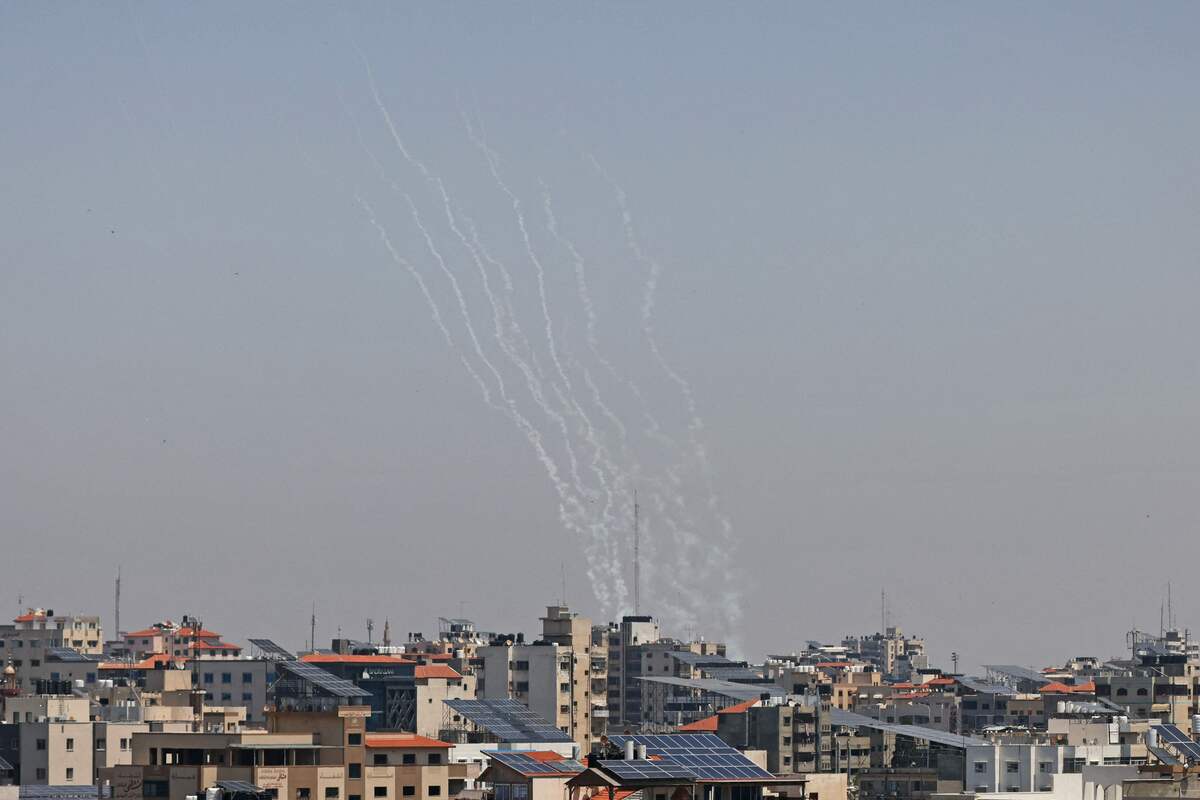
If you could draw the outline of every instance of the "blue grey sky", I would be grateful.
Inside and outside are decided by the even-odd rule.
[[[425,282],[466,362],[484,377],[449,283],[410,215],[408,193],[460,288],[483,349],[562,471],[569,469],[563,437],[492,336],[493,316],[475,264],[448,224],[436,185],[402,157],[373,98],[363,55],[397,131],[513,278],[512,304],[551,389],[555,382],[535,273],[510,204],[463,121],[483,131],[526,217],[565,371],[605,442],[613,476],[640,485],[646,530],[644,612],[675,605],[673,634],[732,635],[748,657],[878,628],[882,588],[894,622],[929,639],[935,659],[1040,664],[1078,654],[1119,654],[1130,626],[1155,629],[1168,580],[1181,626],[1195,624],[1198,539],[1200,176],[1195,4],[244,4],[127,3],[0,4],[0,376],[0,523],[5,567],[0,600],[112,615],[112,576],[123,565],[125,627],[190,612],[234,638],[265,634],[301,647],[315,600],[319,636],[364,635],[367,616],[403,634],[463,612],[488,629],[536,631],[539,606],[558,600],[565,569],[568,603],[597,618],[619,607],[596,596],[631,578],[627,506],[613,504],[606,547],[564,526],[558,495],[524,428],[491,406],[437,326],[413,276],[389,254],[360,199]],[[601,353],[642,400],[592,356],[571,255],[549,235],[541,187],[551,194],[560,230],[585,258]],[[685,393],[652,355],[643,312],[650,258],[663,267],[649,323],[666,364],[687,382],[705,427],[692,426]],[[589,364],[615,418],[630,426],[628,457],[582,381]],[[628,245],[616,191],[591,164],[593,157],[624,191],[643,260]],[[568,424],[587,483],[590,453],[581,418]],[[583,506],[604,502],[598,477]]]

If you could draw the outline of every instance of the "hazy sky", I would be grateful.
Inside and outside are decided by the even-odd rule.
[[[568,603],[598,618],[588,564],[602,592],[628,581],[628,507],[610,505],[611,551],[564,527],[557,493],[518,418],[528,420],[562,477],[569,469],[562,430],[573,440],[588,510],[605,503],[599,475],[639,484],[646,527],[645,611],[690,604],[700,632],[725,636],[728,592],[740,593],[745,656],[878,628],[882,587],[896,623],[927,637],[936,660],[1041,664],[1080,654],[1119,654],[1131,624],[1153,630],[1170,580],[1180,625],[1195,625],[1200,483],[1200,224],[1200,58],[1196,4],[484,4],[0,3],[0,538],[0,600],[112,615],[112,576],[123,564],[125,628],[191,612],[235,640],[258,634],[301,647],[315,600],[319,641],[388,617],[398,637],[464,612],[485,629],[536,631],[540,606],[558,599],[565,567]],[[381,100],[410,153],[444,181],[461,232],[469,217],[486,251],[511,271],[513,311],[531,346],[514,360],[501,350],[477,265],[449,225],[437,186],[403,158],[372,95],[363,56],[372,64]],[[462,358],[488,383],[494,378],[472,348],[453,288],[413,221],[407,193],[460,289],[482,349],[515,403],[489,408]],[[485,132],[538,255],[556,352],[549,350],[534,262],[527,258],[515,211],[463,121]],[[542,186],[552,195],[558,228],[584,258],[600,356],[591,353],[573,257],[546,227]],[[519,364],[539,370],[551,410],[584,409],[606,463],[577,415],[561,426],[539,409]],[[370,212],[397,252],[422,278],[463,358],[447,344],[414,277],[385,248]],[[592,156],[624,191],[642,259],[627,242],[617,192],[592,165]],[[646,330],[691,394],[705,428],[691,427],[686,391],[655,359]],[[606,417],[584,383],[584,368],[608,403]],[[644,316],[652,259],[663,270]],[[554,377],[556,353],[576,394]],[[625,452],[612,418],[629,427]]]

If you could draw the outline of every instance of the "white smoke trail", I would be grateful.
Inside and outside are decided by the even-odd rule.
[[[433,320],[450,348],[456,354],[468,373],[476,382],[486,404],[510,417],[524,433],[534,449],[559,497],[559,516],[563,526],[584,538],[587,534],[574,519],[586,517],[586,511],[571,493],[559,474],[557,466],[546,450],[540,433],[513,408],[500,405],[493,400],[490,388],[457,345],[426,282],[420,272],[396,250],[387,231],[368,202],[356,193],[355,198],[366,215],[370,224],[375,228],[393,261],[404,268],[416,282],[430,310]],[[603,579],[589,563],[587,573],[598,601],[606,606],[612,602]],[[574,513],[570,512],[567,507],[573,507]]]
[[[452,201],[442,179],[431,171],[425,163],[412,155],[399,134],[390,113],[379,92],[369,60],[360,50],[373,99],[399,152],[437,191],[440,196],[449,227],[476,262],[487,297],[492,306],[496,340],[502,350],[522,372],[535,401],[549,417],[557,422],[562,432],[572,481],[581,500],[588,500],[589,493],[579,471],[578,462],[565,419],[551,409],[540,386],[526,363],[516,355],[504,336],[500,318],[500,308],[492,291],[480,256],[458,226]],[[426,226],[422,223],[418,209],[410,196],[406,196],[411,212],[431,254],[453,287],[465,323],[477,355],[494,375],[502,397],[515,411],[515,406],[507,394],[499,372],[483,353],[457,280],[449,269]],[[590,465],[607,498],[602,518],[610,518],[612,494],[607,477],[601,465],[603,451],[586,417],[576,403],[569,404],[559,393],[560,401],[569,408],[573,404],[585,421],[585,437],[595,453]],[[547,333],[552,357],[559,368],[568,396],[573,395],[569,381],[558,363],[546,302],[543,272],[539,264],[539,292],[547,322]],[[592,548],[606,548],[608,536],[603,523],[593,522],[588,526],[592,533]],[[522,232],[528,247],[528,235],[522,223]],[[511,286],[511,277],[505,273],[506,286]],[[510,314],[511,323],[516,326],[516,314]]]
[[[688,416],[688,440],[705,483],[708,510],[719,525],[720,544],[710,549],[706,561],[707,572],[723,574],[725,587],[719,608],[730,632],[735,631],[741,616],[740,596],[730,557],[735,543],[732,522],[723,511],[713,482],[711,466],[706,449],[699,437],[704,428],[690,383],[672,367],[662,353],[658,343],[653,317],[657,286],[662,273],[662,265],[645,252],[638,239],[624,189],[610,176],[590,153],[588,158],[599,175],[611,186],[615,193],[627,245],[637,260],[647,268],[641,310],[643,333],[653,357],[665,374],[679,388]],[[680,564],[681,569],[689,565]]]
[[[563,399],[569,408],[581,421],[585,440],[602,459],[605,449],[589,416],[577,399],[572,383],[561,361],[558,344],[554,333],[545,281],[545,269],[536,251],[529,233],[521,200],[506,183],[499,171],[498,156],[471,124],[469,118],[462,114],[469,138],[484,155],[489,170],[498,188],[509,199],[527,256],[534,268],[537,287],[544,325],[544,332],[552,364],[564,390]],[[612,580],[619,594],[624,594],[623,566],[614,562],[610,567]],[[611,497],[612,488],[600,469],[595,470],[607,499]],[[605,501],[611,508],[611,500]],[[608,537],[608,531],[604,529],[604,535]]]

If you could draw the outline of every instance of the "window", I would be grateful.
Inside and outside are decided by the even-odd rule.
[[[374,753],[373,756],[373,765],[378,766],[386,766],[388,762],[386,754],[380,753]]]
[[[38,781],[46,781],[46,772],[45,768],[36,768],[36,777]]]
[[[65,777],[66,781],[70,782],[74,780],[74,769],[69,767],[65,771]]]
[[[1138,696],[1147,696],[1147,689],[1144,687],[1137,689],[1136,694]]]
[[[792,741],[791,737],[789,736],[784,736],[783,739],[783,745],[786,746],[790,746]]]
[[[225,672],[227,673],[222,673],[221,684],[228,684],[232,683],[232,673]]]
[[[339,796],[339,787],[333,786],[325,787],[324,794],[325,800],[336,800]]]
[[[203,684],[212,684],[214,681],[214,677],[213,673],[203,673]]]
[[[242,683],[253,683],[253,673],[249,672],[244,672],[242,675]]]
[[[1006,764],[1006,772],[1011,774],[1012,773],[1019,773],[1019,763],[1015,761],[1007,761]]]
[[[976,761],[974,764],[974,773],[982,773],[986,772],[987,763],[983,761]]]
[[[310,800],[310,787],[301,787],[296,789],[296,800]]]
[[[361,746],[362,742],[362,733],[347,733],[347,746]]]
[[[129,749],[129,738],[121,738],[119,744],[120,750],[125,751]]]
[[[441,795],[441,786],[437,785],[430,785],[427,789],[427,795],[433,797]]]
[[[416,764],[416,755],[412,753],[403,753],[402,756],[402,764],[407,765]]]
[[[74,752],[74,738],[69,737],[65,739],[65,748],[67,752]]]
[[[45,739],[40,739],[40,738],[36,740],[35,747],[37,751],[43,751],[47,749],[47,744]]]
[[[106,739],[100,738],[95,740],[95,750],[102,751],[106,749]]]
[[[402,786],[402,795],[405,797],[410,797],[415,795],[415,786]]]
[[[362,776],[362,767],[361,763],[350,763],[348,766],[348,777],[351,779],[360,779]]]
[[[428,759],[427,763],[431,765],[438,765],[442,763],[442,754],[440,753],[433,752],[428,754]]]
[[[248,703],[253,701],[253,694],[250,692],[243,692],[241,698],[243,703]]]
[[[377,798],[387,798],[387,786],[375,786],[373,792],[373,796]]]
[[[1047,773],[1051,772],[1052,766],[1052,762],[1040,762],[1039,767],[1039,771],[1043,773]]]

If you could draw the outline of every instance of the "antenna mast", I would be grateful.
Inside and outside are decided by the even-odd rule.
[[[635,615],[640,614],[640,513],[637,490],[635,487],[634,492],[634,607]]]
[[[315,646],[315,626],[316,622],[315,609],[315,600],[312,606],[312,614],[310,620],[310,649],[315,652],[317,648]]]
[[[115,585],[115,631],[113,637],[114,640],[121,640],[120,615],[121,589],[121,567],[119,564]]]

